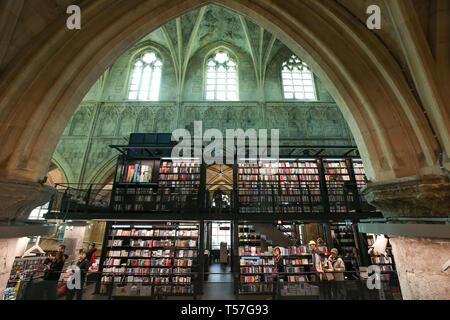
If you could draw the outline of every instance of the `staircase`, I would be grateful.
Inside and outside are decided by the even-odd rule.
[[[263,240],[261,242],[262,250],[267,250],[267,248],[270,244],[273,248],[278,246],[287,248],[291,246],[295,245],[295,241],[287,236],[273,225],[271,224],[261,224],[255,223],[257,224],[252,224],[253,228],[256,232],[260,233]]]

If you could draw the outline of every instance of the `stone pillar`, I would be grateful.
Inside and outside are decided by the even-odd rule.
[[[390,237],[390,240],[400,282],[403,300],[426,300],[445,299],[450,300],[450,267],[444,271],[443,267],[447,261],[450,261],[450,239],[417,238],[395,237]]]
[[[443,266],[450,258],[450,234],[445,220],[449,218],[450,212],[450,182],[448,176],[428,176],[424,177],[410,177],[381,182],[369,183],[363,192],[368,202],[380,209],[387,220],[385,223],[366,223],[364,227],[367,233],[371,229],[389,236],[397,269],[403,298],[408,299],[450,299],[450,268],[444,271]]]
[[[13,239],[0,239],[0,292],[6,288],[14,260],[15,256],[15,251],[18,240],[18,238]]]
[[[34,182],[0,179],[0,224],[24,223],[33,209],[42,205],[50,201],[53,195],[56,194],[56,189],[44,184]]]
[[[67,261],[69,263],[78,260],[79,254],[79,249],[84,249],[83,245],[83,241],[85,236],[86,230],[86,225],[77,225],[73,226],[67,226],[64,235],[63,244],[67,246],[65,252],[69,257]]]

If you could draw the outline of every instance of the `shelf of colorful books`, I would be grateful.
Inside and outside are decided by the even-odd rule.
[[[244,246],[239,248],[240,256],[240,294],[250,294],[255,293],[266,294],[270,294],[272,289],[271,285],[276,270],[274,258],[270,251],[262,252],[260,248],[254,247]],[[284,284],[306,282],[315,282],[317,279],[314,273],[313,258],[305,245],[300,247],[280,248],[285,270],[285,274],[281,277],[286,280]]]
[[[197,268],[199,225],[195,224],[191,225],[163,224],[159,222],[154,225],[113,225],[108,232],[105,257],[103,263],[101,283],[105,286],[109,284],[115,285],[113,291],[119,295],[126,295],[125,292],[132,294],[131,290],[125,289],[130,284],[152,285],[151,295],[155,294],[161,289],[160,293],[170,294],[184,294],[193,293],[193,288],[164,290],[160,288],[155,290],[156,285],[181,286],[193,287],[192,275]]]
[[[251,213],[255,212],[270,213],[287,213],[318,212],[323,211],[323,207],[321,203],[320,180],[316,159],[303,160],[299,159],[285,159],[290,161],[273,162],[242,163],[238,164],[238,193],[240,206],[239,211],[242,213]]]
[[[342,213],[351,211],[351,205],[354,201],[351,189],[351,183],[350,174],[345,159],[324,159],[323,164],[325,180],[330,208],[330,213]]]

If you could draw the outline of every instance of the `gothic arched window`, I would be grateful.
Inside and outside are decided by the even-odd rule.
[[[289,59],[282,64],[282,81],[284,97],[285,99],[304,100],[317,100],[314,86],[313,75],[308,66],[296,56],[292,55]]]
[[[146,51],[140,55],[140,57],[134,62],[133,69],[131,76],[128,97],[129,100],[156,101],[159,99],[160,84],[162,71],[162,63],[154,51]]]
[[[229,56],[228,52],[222,51],[218,51],[209,57],[206,62],[206,100],[238,100],[238,93],[237,88],[238,84],[237,75],[237,64],[235,60]]]

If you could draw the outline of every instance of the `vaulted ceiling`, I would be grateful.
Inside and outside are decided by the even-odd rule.
[[[151,41],[159,44],[167,48],[171,53],[174,64],[176,70],[177,80],[183,83],[189,61],[198,50],[212,43],[224,42],[244,51],[252,58],[258,85],[262,85],[265,75],[266,67],[272,58],[280,48],[284,45],[270,33],[261,27],[249,20],[229,10],[213,5],[208,5],[179,17],[156,30],[142,39],[139,43],[147,41]]]

